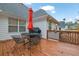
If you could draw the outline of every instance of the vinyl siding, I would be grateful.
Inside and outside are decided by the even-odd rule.
[[[8,17],[0,15],[0,40],[3,40],[12,39],[11,36],[12,35],[17,35],[21,33],[17,32],[11,32],[13,33],[8,32]]]
[[[59,39],[59,32],[48,32],[48,38],[53,39]]]
[[[8,18],[4,16],[1,16],[0,14],[0,40],[7,38],[9,37],[6,35],[8,32]]]
[[[8,18],[4,16],[0,16],[0,33],[8,33]]]
[[[42,37],[42,38],[46,38],[47,34],[47,29],[46,25],[47,21],[46,23],[46,17],[44,16],[45,17],[38,18],[34,18],[33,24],[34,22],[34,27],[39,27],[41,29]]]

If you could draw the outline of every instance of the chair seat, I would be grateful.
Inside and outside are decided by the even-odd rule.
[[[17,35],[12,35],[13,40],[17,43],[23,43],[24,41],[25,40],[21,37],[23,36]]]

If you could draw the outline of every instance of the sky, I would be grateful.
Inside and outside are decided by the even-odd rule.
[[[34,11],[38,11],[36,10],[42,9],[46,11],[46,12],[52,16],[57,20],[60,21],[64,19],[65,17],[67,23],[68,22],[70,21],[75,22],[78,18],[79,20],[79,3],[30,3],[28,4],[24,4],[28,7],[30,7],[31,6],[33,10]]]

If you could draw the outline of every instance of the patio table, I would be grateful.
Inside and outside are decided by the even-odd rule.
[[[37,39],[38,40],[37,38],[40,38],[40,34],[39,33],[21,33],[22,36],[26,37],[25,41],[28,40],[29,41],[29,47],[28,48],[30,50],[30,56],[31,56],[31,48],[34,45],[38,43]],[[24,43],[27,44],[27,42]],[[35,37],[37,37],[35,38]],[[36,40],[35,40],[36,39]]]

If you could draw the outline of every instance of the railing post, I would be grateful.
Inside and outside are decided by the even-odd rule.
[[[59,42],[61,39],[61,32],[59,30]]]
[[[48,39],[48,29],[47,31],[47,41]]]

